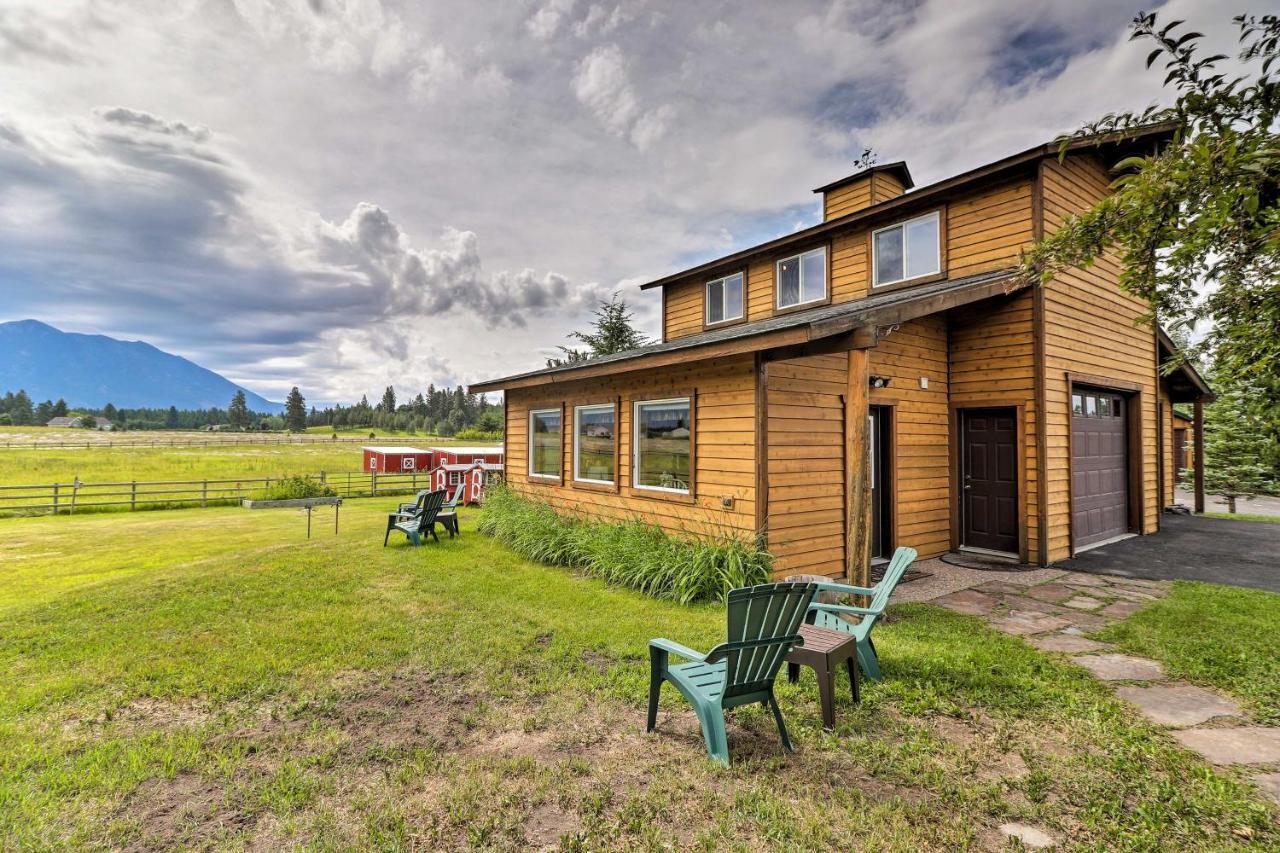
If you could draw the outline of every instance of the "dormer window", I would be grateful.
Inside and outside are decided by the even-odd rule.
[[[825,300],[827,295],[827,271],[826,248],[823,247],[780,260],[776,264],[776,274],[777,288],[776,305],[778,309],[789,308]]]
[[[736,273],[706,283],[705,298],[705,325],[710,326],[742,319],[744,315],[744,274]]]
[[[935,211],[928,214],[874,231],[872,235],[873,255],[873,286],[879,287],[937,274],[941,272],[940,246],[940,211]]]

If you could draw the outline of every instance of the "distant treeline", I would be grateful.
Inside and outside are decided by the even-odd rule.
[[[500,434],[503,429],[503,410],[501,404],[490,403],[484,395],[469,394],[461,387],[440,389],[431,384],[426,393],[420,393],[407,402],[399,403],[393,386],[388,386],[377,404],[372,406],[364,396],[358,404],[346,407],[339,405],[318,410],[312,406],[307,417],[308,427],[330,426],[337,429],[354,427],[409,431],[445,436],[452,436],[462,433]]]
[[[406,403],[397,404],[394,387],[388,386],[378,404],[371,406],[365,396],[356,405],[303,409],[304,399],[295,388],[291,393],[285,414],[261,414],[246,409],[243,392],[238,392],[226,408],[188,410],[175,408],[118,408],[110,403],[100,408],[82,407],[70,408],[63,399],[33,404],[25,390],[7,392],[0,400],[0,425],[43,426],[55,417],[86,416],[95,419],[85,426],[99,426],[104,419],[116,430],[199,430],[213,427],[238,430],[300,430],[302,418],[292,415],[305,411],[306,427],[363,428],[410,431],[446,436],[465,434],[500,434],[503,429],[502,405],[488,402],[485,397],[466,393],[462,387],[438,389],[432,384],[425,394],[419,394]]]

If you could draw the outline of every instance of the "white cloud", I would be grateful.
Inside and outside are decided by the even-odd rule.
[[[608,44],[595,49],[582,60],[573,79],[573,90],[579,101],[590,109],[597,119],[610,133],[629,140],[641,151],[646,150],[664,134],[675,113],[674,107],[665,104],[648,111],[642,109],[629,77],[624,56],[617,44]]]

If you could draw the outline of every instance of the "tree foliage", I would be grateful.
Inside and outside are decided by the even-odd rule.
[[[1256,383],[1240,376],[1216,381],[1218,398],[1207,408],[1205,426],[1205,490],[1227,498],[1230,512],[1236,512],[1236,498],[1271,493],[1277,488],[1276,471],[1266,461],[1270,448],[1270,440],[1261,415],[1252,403],[1257,391]]]
[[[251,414],[248,408],[245,394],[243,390],[237,390],[228,408],[228,423],[232,429],[240,430],[247,429],[251,422]]]
[[[547,367],[553,367],[586,361],[591,358],[633,350],[644,346],[650,341],[633,327],[633,314],[628,311],[625,300],[620,299],[618,292],[607,302],[601,302],[592,322],[592,331],[585,332],[575,331],[568,336],[586,345],[587,349],[583,350],[560,346],[563,357],[547,359]]]
[[[286,428],[292,432],[305,432],[307,424],[307,411],[304,398],[297,386],[293,386],[286,399],[285,408],[285,420]]]
[[[1028,254],[1023,271],[1045,284],[1062,269],[1089,264],[1111,247],[1123,262],[1122,288],[1150,302],[1152,316],[1171,328],[1190,327],[1203,318],[1210,328],[1197,349],[1211,349],[1240,371],[1259,376],[1280,377],[1280,148],[1275,131],[1280,86],[1272,74],[1280,41],[1280,18],[1274,15],[1236,17],[1244,73],[1232,77],[1218,70],[1225,55],[1200,55],[1200,32],[1184,31],[1184,22],[1176,20],[1158,27],[1156,13],[1135,17],[1131,38],[1152,43],[1147,67],[1163,60],[1166,86],[1175,95],[1172,106],[1109,115],[1060,140],[1064,148],[1083,139],[1111,142],[1157,123],[1168,123],[1173,137],[1155,153],[1128,157],[1115,165],[1114,192],[1049,235]],[[1275,406],[1280,399],[1280,378],[1258,389]]]

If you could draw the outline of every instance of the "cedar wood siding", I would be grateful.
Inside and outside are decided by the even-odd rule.
[[[872,193],[872,184],[871,175],[849,183],[843,186],[824,193],[823,204],[824,221],[836,218],[868,207],[875,202]]]
[[[820,240],[804,249],[827,245],[829,254],[829,295],[833,304],[864,298],[870,294],[869,232],[945,206],[945,248],[942,259],[945,275],[954,278],[1017,265],[1021,249],[1032,241],[1032,179],[1024,178],[976,188],[943,204],[925,206],[920,210],[837,234],[827,244]],[[664,333],[667,341],[703,331],[705,278],[696,278],[665,285]],[[746,321],[763,320],[775,314],[774,269],[780,255],[753,261],[746,270]],[[877,174],[877,185],[895,180],[889,175]],[[713,277],[741,270],[726,269]]]
[[[1044,324],[1048,521],[1049,530],[1048,557],[1051,562],[1070,557],[1070,386],[1067,373],[1083,374],[1140,386],[1140,409],[1137,420],[1141,492],[1140,533],[1154,532],[1158,526],[1157,503],[1156,348],[1151,323],[1136,324],[1148,306],[1117,288],[1121,265],[1108,253],[1087,269],[1073,269],[1060,274],[1044,289]],[[1110,177],[1101,159],[1092,154],[1078,154],[1061,163],[1051,157],[1042,161],[1043,207],[1046,233],[1051,233],[1070,214],[1084,209],[1107,193]]]
[[[847,388],[848,358],[843,353],[771,362],[766,365],[767,411],[768,511],[767,521],[769,550],[775,559],[775,576],[801,574],[844,575],[845,565],[844,536],[845,509],[844,436],[844,401]]]
[[[893,506],[893,545],[915,547],[922,558],[934,556],[949,551],[950,499],[948,445],[948,335],[946,319],[939,314],[904,323],[869,353],[869,373],[891,379],[888,388],[870,389],[870,405],[892,405],[891,421],[894,446],[891,492]],[[920,389],[919,377],[928,377],[928,389]]]
[[[516,492],[562,511],[611,519],[640,517],[676,534],[713,535],[726,532],[755,533],[755,467],[751,449],[755,446],[755,371],[753,358],[749,356],[526,389],[507,390],[507,445],[506,480]],[[696,389],[694,416],[694,499],[670,499],[631,491],[632,409],[634,401],[690,395]],[[574,406],[613,401],[621,397],[617,423],[619,443],[617,480],[620,488],[600,490],[572,485],[572,423]],[[562,483],[558,484],[530,480],[527,443],[528,410],[558,407],[564,403]],[[733,498],[733,509],[722,508],[721,497]]]

